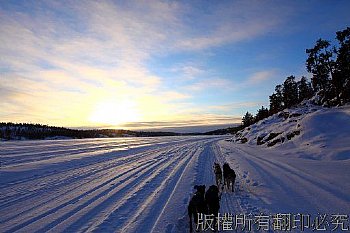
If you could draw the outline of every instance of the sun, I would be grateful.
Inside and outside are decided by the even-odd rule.
[[[140,115],[134,102],[126,100],[120,101],[111,101],[103,101],[98,103],[93,110],[90,119],[91,122],[101,124],[106,124],[115,126],[119,126],[125,123],[130,122],[134,122],[139,120]]]

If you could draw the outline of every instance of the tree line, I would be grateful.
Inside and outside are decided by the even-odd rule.
[[[247,112],[242,118],[242,123],[243,127],[248,126],[280,111],[294,106],[305,100],[312,98],[314,103],[328,107],[344,105],[350,101],[350,26],[344,30],[336,32],[337,45],[332,45],[330,41],[321,39],[317,40],[314,47],[306,50],[307,57],[306,64],[307,71],[312,74],[311,82],[305,77],[301,77],[300,81],[296,81],[296,77],[292,75],[286,78],[283,83],[276,86],[274,91],[269,97],[269,109],[262,106],[257,112],[255,116],[251,113]]]
[[[181,135],[177,133],[167,132],[136,131],[125,130],[119,129],[98,129],[84,130],[72,129],[61,127],[51,126],[40,124],[22,123],[0,122],[0,139],[8,140],[33,139],[44,139],[58,137],[63,137],[77,139],[88,138],[121,137],[129,136],[138,137],[170,136],[176,136]]]

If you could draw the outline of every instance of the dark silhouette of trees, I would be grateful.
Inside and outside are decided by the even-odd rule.
[[[314,47],[310,49],[306,49],[306,53],[309,55],[306,61],[306,65],[307,71],[313,74],[312,80],[312,84],[315,91],[325,90],[330,88],[330,80],[333,76],[335,64],[333,57],[334,57],[334,49],[330,49],[330,42],[325,40],[319,39]]]
[[[257,112],[257,113],[254,120],[256,121],[254,122],[256,122],[265,118],[269,116],[269,112],[268,108],[264,108],[264,106],[262,106]]]
[[[252,114],[248,112],[246,112],[246,113],[243,117],[242,119],[242,123],[244,127],[248,126],[254,123],[254,118]]]
[[[298,103],[298,87],[294,76],[291,76],[287,77],[283,84],[283,89],[282,87],[283,92],[282,97],[283,95],[283,100],[284,106],[285,108],[289,108],[293,106]]]
[[[280,84],[275,87],[275,92],[269,96],[270,106],[269,115],[271,115],[283,110],[283,109],[293,107],[301,102],[306,99],[310,99],[314,94],[313,87],[312,89],[311,84],[306,77],[302,77],[298,82],[295,81],[296,77],[292,75],[286,78],[283,84]]]
[[[140,137],[168,136],[176,136],[181,134],[170,132],[132,131],[128,130],[114,129],[100,129],[84,130],[70,129],[68,128],[51,126],[39,124],[18,123],[4,122],[0,122],[0,139],[8,140],[33,139],[53,139],[57,138],[59,139],[62,137],[78,139],[85,138],[117,137],[129,136]]]
[[[306,70],[312,74],[311,84],[306,77],[301,77],[300,81],[296,81],[293,75],[286,78],[283,84],[277,85],[274,92],[269,97],[269,109],[263,107],[259,109],[254,119],[248,111],[242,118],[243,127],[247,126],[285,109],[290,108],[300,103],[305,100],[313,98],[313,103],[328,106],[342,105],[350,101],[350,27],[347,27],[345,30],[336,32],[336,38],[338,42],[338,47],[332,46],[329,41],[321,39],[317,40],[314,47],[306,50],[308,56],[306,62]]]
[[[296,82],[295,77],[293,75],[286,78],[283,84],[276,85],[275,90],[273,94],[269,96],[269,101],[270,109],[262,107],[257,112],[256,116],[254,117],[248,112],[244,115],[242,119],[242,123],[243,127],[245,127],[270,116],[276,113],[285,109],[285,108],[289,108],[294,106],[298,104],[304,100],[312,97],[314,93],[310,83],[306,77],[302,77],[300,81]]]
[[[306,61],[306,65],[308,72],[313,73],[312,84],[320,99],[319,105],[320,104],[327,106],[334,106],[343,104],[349,102],[350,98],[350,29],[348,26],[345,30],[336,32],[336,38],[338,42],[338,47],[335,46],[331,47],[330,41],[319,39],[314,47],[306,50],[308,57]]]
[[[339,43],[339,47],[336,52],[337,56],[334,74],[332,84],[333,84],[338,95],[338,97],[342,104],[350,101],[350,27],[348,27],[342,31],[338,31],[336,34],[336,38]]]
[[[282,92],[283,88],[282,85],[277,85],[275,88],[275,93],[273,93],[270,97],[269,95],[270,103],[270,113],[274,114],[275,113],[279,112],[279,111],[283,110],[284,106],[283,100],[283,96]]]
[[[308,82],[307,78],[303,76],[300,81],[297,82],[298,94],[298,102],[302,102],[303,100],[310,99],[313,95],[314,93],[310,83]]]

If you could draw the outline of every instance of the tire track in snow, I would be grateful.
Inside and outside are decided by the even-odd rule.
[[[4,187],[0,187],[0,188],[4,190],[0,199],[0,208],[4,208],[14,203],[42,194],[46,193],[48,190],[53,191],[57,188],[62,188],[62,185],[69,184],[75,181],[79,181],[92,175],[95,175],[99,173],[104,173],[97,177],[93,177],[93,180],[88,180],[90,182],[103,176],[113,170],[116,166],[121,165],[125,166],[136,161],[140,160],[145,157],[149,156],[151,157],[146,159],[153,159],[152,155],[156,155],[160,150],[155,150],[145,153],[140,153],[124,158],[125,157],[119,158],[119,157],[111,161],[103,161],[101,165],[101,163],[85,166],[87,167],[78,167],[43,177],[37,179],[23,180],[20,182],[11,183],[11,186]],[[16,192],[15,190],[13,195],[6,193],[11,190],[10,187],[22,183],[26,183],[20,187],[25,193]],[[52,181],[52,183],[47,183],[47,181]],[[2,200],[8,200],[7,202],[3,202]],[[74,187],[69,187],[70,189],[74,189]],[[18,200],[15,196],[19,196]],[[30,193],[27,192],[29,189]],[[38,186],[37,190],[35,188]]]
[[[115,170],[115,166],[120,165],[126,166],[145,157],[150,161],[153,157],[151,153],[155,151],[149,151],[151,152],[140,154],[132,155],[131,158],[123,158],[121,162],[119,158],[117,158],[115,163],[111,164],[105,161],[103,165],[98,164],[92,165],[90,167],[82,169],[78,168],[73,170],[73,174],[70,174],[65,177],[62,175],[54,179],[55,177],[51,178],[51,176],[48,177],[48,179],[53,181],[52,186],[46,182],[48,181],[42,178],[43,182],[38,181],[38,183],[43,183],[46,185],[40,185],[39,184],[40,188],[36,190],[31,189],[32,186],[36,186],[36,182],[30,182],[24,186],[20,187],[25,191],[31,190],[28,194],[17,193],[20,198],[16,199],[12,197],[8,202],[1,202],[0,208],[6,208],[7,206],[11,206],[11,204],[17,203],[23,200],[26,200],[31,197],[36,198],[38,195],[45,194],[49,191],[50,192],[55,191],[54,195],[63,195],[57,192],[60,190],[55,190],[55,188],[60,188],[63,190],[67,190],[64,194],[68,192],[74,192],[74,189],[77,188],[83,184],[91,183],[109,173],[114,170]],[[82,179],[87,178],[91,175],[95,175],[99,173],[103,173],[96,177],[92,177],[92,179],[88,179],[86,183],[81,183]],[[71,184],[70,180],[71,181],[76,181],[79,183],[72,187],[68,186],[61,186],[67,184]],[[5,200],[5,196],[9,200],[10,196],[4,194],[9,191],[5,188],[2,193]],[[43,200],[42,195],[39,203]],[[49,197],[52,197],[51,192]],[[100,169],[96,169],[97,166]],[[77,173],[80,176],[76,176]],[[149,158],[146,156],[151,156]],[[124,163],[124,161],[128,161]]]
[[[157,189],[156,191],[157,195],[159,193],[158,197],[152,196],[146,200],[144,205],[132,219],[128,221],[127,225],[120,232],[142,232],[140,231],[147,232],[152,231],[154,226],[157,222],[159,215],[164,214],[164,209],[166,205],[168,200],[172,197],[177,186],[181,179],[184,174],[184,172],[191,163],[198,157],[196,156],[201,149],[198,145],[198,142],[189,149],[185,149],[184,152],[186,156],[175,168],[167,177]],[[138,223],[136,227],[132,225],[137,219],[141,219],[139,225]],[[143,217],[143,213],[144,214],[149,217]],[[152,207],[149,206],[151,203]]]
[[[194,185],[202,184],[202,182],[206,182],[206,184],[213,184],[214,182],[213,174],[206,168],[212,166],[213,154],[209,152],[210,145],[219,139],[213,139],[209,140],[203,141],[197,146],[201,149],[196,154],[196,155],[188,164],[184,170],[182,175],[167,202],[157,220],[153,226],[151,232],[189,232],[189,224],[187,211],[187,207],[189,200],[192,196]]]
[[[83,145],[70,146],[68,145],[59,145],[61,149],[56,149],[58,145],[52,146],[54,148],[51,150],[39,147],[41,149],[37,149],[33,146],[26,149],[25,152],[17,153],[19,151],[12,153],[7,150],[6,155],[1,157],[5,160],[4,164],[8,167],[13,167],[27,163],[34,162],[42,162],[54,158],[58,156],[63,157],[67,157],[78,154],[88,154],[92,152],[105,150],[103,151],[107,152],[120,150],[127,147],[126,145],[121,143],[114,143],[111,145],[94,145],[87,147],[86,146],[82,148]],[[10,160],[8,161],[7,157],[10,157]]]
[[[146,144],[143,144],[142,147],[134,148],[132,150],[116,152],[111,150],[105,150],[101,151],[95,150],[94,153],[89,153],[81,152],[79,156],[73,156],[69,157],[69,155],[65,156],[58,154],[57,159],[59,158],[61,161],[57,160],[53,162],[56,164],[59,162],[66,162],[66,160],[62,160],[62,157],[68,157],[66,158],[74,161],[68,161],[67,164],[64,164],[64,167],[60,166],[59,169],[54,166],[49,169],[45,169],[45,172],[42,174],[38,174],[27,176],[21,179],[12,180],[3,182],[3,180],[0,181],[0,188],[8,188],[14,185],[25,183],[32,180],[36,181],[40,178],[47,178],[49,175],[54,177],[60,173],[65,171],[74,170],[78,168],[86,167],[91,165],[100,164],[102,160],[107,163],[115,159],[114,156],[117,152],[118,158],[116,159],[123,159],[132,156],[142,155],[146,151],[159,151],[175,146],[174,143],[180,145],[184,143],[188,143],[194,139],[189,139],[188,142],[184,139],[180,140],[178,139],[172,142],[159,142],[145,148]],[[3,167],[0,167],[1,171],[6,171],[11,169],[11,166],[7,166]],[[29,164],[19,164],[14,167],[25,166]],[[80,158],[84,161],[75,160],[75,158]],[[35,152],[31,152],[31,155],[35,156]],[[38,162],[37,160],[32,162]]]
[[[190,189],[193,193],[194,185],[206,185],[206,190],[211,185],[215,184],[215,179],[212,166],[215,160],[216,162],[216,155],[213,149],[215,144],[219,140],[210,140],[212,141],[203,142],[202,146],[203,150],[197,158],[196,164],[193,167],[193,176],[191,184],[190,183],[191,189]],[[193,194],[191,193],[189,194],[185,194],[187,197],[184,202],[184,211],[181,218],[177,220],[174,224],[169,224],[166,228],[166,232],[189,232],[189,223],[187,210],[187,206],[189,201]]]
[[[57,226],[58,228],[62,227],[70,231],[83,231],[90,229],[91,225],[96,225],[104,219],[111,213],[122,207],[129,200],[124,197],[133,197],[141,188],[147,184],[152,184],[152,181],[156,179],[158,175],[165,171],[165,168],[177,162],[180,159],[165,153],[165,159],[156,164],[151,167],[148,167],[140,173],[139,173],[137,177],[133,177],[123,181],[122,187],[117,190],[114,190],[108,193],[108,197],[104,194],[94,198],[94,203],[88,203],[88,205],[84,205],[84,210],[72,211],[57,219],[42,230],[46,231],[47,230]],[[171,149],[171,154],[174,150],[174,154],[178,149],[177,147]],[[74,218],[70,224],[68,218],[69,218]],[[126,214],[130,214],[129,210]],[[90,224],[89,220],[93,220]]]
[[[186,138],[176,138],[170,143],[166,137],[160,141],[159,138],[155,139],[150,138],[126,139],[115,139],[93,140],[90,142],[86,143],[79,140],[75,140],[51,141],[50,145],[46,145],[47,142],[36,141],[28,142],[25,141],[20,143],[20,147],[16,146],[19,143],[14,143],[13,150],[8,144],[11,144],[11,142],[7,144],[5,153],[0,150],[0,155],[2,159],[2,163],[7,167],[14,167],[28,163],[49,160],[58,156],[63,158],[78,154],[88,154],[97,151],[104,151],[102,153],[119,151],[132,148],[135,149],[148,146],[165,146],[169,144],[176,143],[186,142]],[[112,140],[109,142],[104,142],[104,140]],[[29,145],[23,145],[23,143],[29,143]],[[61,149],[57,149],[58,146]]]
[[[42,196],[40,196],[40,201],[36,200],[37,198],[41,193],[33,193],[31,196],[33,196],[33,201],[31,202],[35,203],[35,205],[31,205],[26,209],[21,208],[21,212],[17,213],[15,216],[11,216],[11,217],[0,221],[0,223],[12,220],[21,215],[23,215],[29,213],[34,210],[38,210],[39,207],[43,207],[51,202],[61,202],[65,201],[66,195],[69,195],[70,193],[74,194],[79,187],[84,186],[89,188],[90,189],[80,190],[80,192],[84,191],[82,192],[88,193],[97,186],[100,184],[95,181],[98,180],[106,175],[106,174],[111,172],[110,169],[108,171],[92,179],[88,179],[84,182],[82,182],[79,179],[77,180],[81,182],[77,184],[76,183],[73,187],[67,186],[58,187],[62,190],[58,190],[56,191],[51,189],[49,194],[46,195],[50,197],[51,198],[47,199]],[[133,168],[135,169],[140,168],[145,167],[143,166],[151,163],[151,161],[147,161],[145,162],[140,162],[138,167]],[[119,174],[119,176],[122,176],[131,171],[129,169],[129,171]],[[17,199],[13,201],[16,205],[24,205],[20,203],[18,204],[17,204]],[[50,194],[54,191],[55,191],[54,195],[55,195],[52,199]],[[26,199],[28,198],[24,198],[26,202],[27,202],[31,201]],[[94,188],[93,185],[97,183],[97,184]],[[44,192],[48,192],[48,190],[44,190]],[[11,206],[12,209],[15,206]],[[22,201],[23,200],[18,200],[18,201]],[[3,209],[6,211],[6,208]],[[63,192],[59,192],[62,191],[63,189]],[[27,207],[26,205],[24,208]]]
[[[314,198],[312,198],[315,194],[315,190],[319,190],[319,194],[325,195],[328,197],[322,197],[324,200],[323,204],[327,203],[329,199],[330,200],[337,200],[344,203],[345,207],[350,200],[350,196],[346,194],[337,189],[326,184],[326,183],[316,179],[310,175],[287,164],[275,161],[267,160],[267,159],[252,155],[240,148],[234,148],[239,151],[249,158],[254,167],[258,169],[269,177],[271,181],[273,181],[277,183],[281,191],[285,193],[286,196],[292,196],[296,198],[305,199],[305,197],[309,197],[307,202],[310,206],[309,210],[321,204],[319,203],[320,195],[317,202]],[[300,188],[296,191],[291,184],[298,184],[298,186],[304,188]],[[295,205],[290,208],[295,210]],[[287,179],[289,182],[285,183]],[[261,166],[262,163],[265,166]],[[314,212],[317,213],[319,210]]]
[[[222,166],[225,162],[229,163],[230,167],[234,169],[236,174],[235,188],[235,192],[227,191],[223,191],[220,211],[221,215],[226,213],[234,215],[245,215],[251,218],[262,213],[266,213],[266,211],[257,205],[260,199],[250,188],[248,185],[243,182],[244,179],[239,168],[240,168],[240,163],[233,163],[227,160],[227,153],[222,152],[222,147],[217,143],[214,148],[215,148],[217,159],[221,164]],[[233,224],[233,232],[242,232],[242,226],[237,226],[236,230]],[[253,225],[249,232],[259,232],[258,230],[254,229]],[[234,158],[230,158],[230,160],[234,160]]]
[[[61,197],[64,201],[64,203],[45,212],[45,208],[42,210],[35,210],[40,212],[44,212],[44,213],[34,218],[32,218],[21,224],[18,224],[17,227],[10,229],[10,231],[23,228],[27,226],[40,220],[43,221],[47,217],[52,217],[51,214],[58,214],[57,211],[60,210],[63,212],[65,211],[65,208],[77,203],[79,201],[84,197],[94,195],[91,199],[89,199],[84,203],[89,203],[95,201],[96,195],[100,196],[102,192],[104,195],[111,191],[111,187],[107,187],[111,184],[109,183],[116,181],[118,178],[131,172],[129,176],[124,177],[122,181],[129,181],[129,178],[141,171],[142,172],[143,166],[129,169],[124,173],[118,174],[118,175],[108,179],[108,180],[100,184],[86,192],[68,201],[65,201],[66,196]],[[152,168],[167,159],[166,157],[161,160],[157,161],[153,161],[148,167]],[[124,183],[119,183],[117,184],[113,184],[112,188],[116,188]],[[78,206],[75,210],[78,210],[80,206]],[[100,193],[95,193],[99,191]],[[62,200],[58,200],[61,202],[62,202]]]
[[[38,182],[42,178],[45,180],[51,176],[55,178],[61,173],[61,174],[65,172],[70,172],[71,170],[75,171],[81,168],[85,168],[90,169],[90,166],[98,166],[102,163],[108,163],[108,165],[111,161],[119,161],[120,159],[121,165],[126,159],[128,160],[133,157],[136,157],[136,159],[140,159],[137,157],[141,156],[145,157],[152,153],[151,151],[145,155],[144,152],[132,154],[124,153],[117,154],[118,157],[116,158],[113,156],[117,153],[108,151],[109,152],[93,151],[95,152],[92,157],[91,154],[89,154],[91,158],[88,158],[88,162],[85,156],[86,153],[81,153],[79,157],[85,160],[83,161],[77,161],[79,160],[68,161],[72,163],[65,164],[65,167],[58,170],[57,168],[53,167],[52,171],[46,171],[39,175],[36,174],[31,176],[20,179],[14,180],[4,184],[0,184],[0,188],[8,188],[12,186],[24,183],[28,183],[29,181],[33,181]],[[154,153],[161,150],[157,149],[153,151]],[[10,169],[7,166],[6,169]]]
[[[3,182],[0,189],[5,191],[5,187],[13,187],[6,198],[0,200],[1,210],[8,208],[6,220],[2,214],[0,220],[1,228],[6,232],[17,231],[21,232],[36,231],[62,231],[66,229],[81,231],[99,229],[105,225],[99,225],[98,220],[108,216],[116,210],[128,214],[132,213],[128,206],[133,198],[141,193],[147,199],[147,204],[138,203],[135,199],[135,214],[141,217],[150,213],[160,213],[166,204],[164,200],[173,195],[169,187],[178,185],[180,179],[191,163],[195,160],[193,154],[197,153],[201,145],[214,140],[197,137],[189,140],[185,138],[172,142],[167,139],[156,143],[147,149],[136,149],[118,154],[119,158],[115,158],[113,152],[97,151],[94,155],[102,157],[90,159],[80,155],[81,159],[71,163],[68,159],[69,168],[61,167],[56,171],[46,173],[41,172],[40,177],[36,176],[27,177],[9,183]],[[128,229],[134,229],[135,225],[128,220],[121,224],[112,222],[112,228],[105,228],[110,230],[123,226]],[[161,196],[147,196],[147,190],[155,190],[159,192]],[[123,201],[124,196],[131,196],[131,200]],[[14,211],[15,206],[19,206],[20,213]],[[159,189],[151,184],[156,183],[160,185]],[[142,152],[136,155],[134,150]],[[154,210],[148,206],[156,207]],[[156,218],[152,223],[155,224]],[[4,169],[12,169],[8,167]]]

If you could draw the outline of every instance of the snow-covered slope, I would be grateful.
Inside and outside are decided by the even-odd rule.
[[[250,126],[237,133],[233,139],[236,142],[246,143],[250,145],[259,145],[262,147],[273,148],[283,150],[289,150],[294,149],[297,151],[302,151],[306,152],[298,155],[312,159],[317,159],[338,160],[350,159],[350,105],[334,108],[324,108],[319,106],[313,105],[306,101],[296,108],[288,109],[273,115]]]

